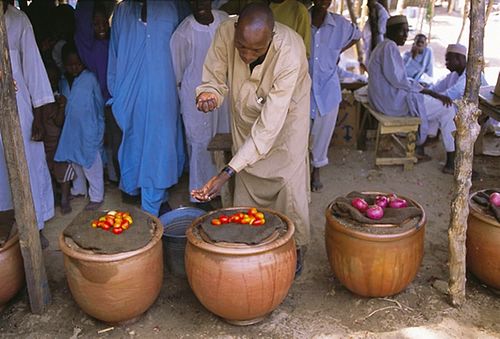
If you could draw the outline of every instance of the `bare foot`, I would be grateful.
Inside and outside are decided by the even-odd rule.
[[[69,201],[67,202],[61,202],[61,208],[60,206],[61,212],[61,214],[66,215],[64,214],[68,214],[72,212],[72,209],[70,204]]]
[[[49,248],[49,242],[47,238],[43,235],[41,229],[39,233],[40,237],[41,245],[42,250],[47,248],[48,246]]]
[[[311,175],[311,191],[314,192],[319,192],[323,189],[323,185],[321,182],[320,177],[319,168],[313,168]]]
[[[101,202],[92,202],[92,201],[90,202],[86,205],[85,210],[96,210],[103,204],[102,200]]]

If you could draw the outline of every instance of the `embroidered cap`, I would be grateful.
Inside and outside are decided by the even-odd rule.
[[[408,24],[408,22],[406,16],[402,15],[395,15],[397,16],[392,16],[387,20],[386,27],[389,27],[394,25],[403,24]]]
[[[466,56],[467,56],[467,49],[464,45],[458,44],[449,44],[447,48],[446,53],[453,53],[460,54]]]

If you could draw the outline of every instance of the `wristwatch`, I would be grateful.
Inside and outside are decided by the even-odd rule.
[[[222,169],[221,173],[224,172],[230,177],[232,177],[236,174],[235,170],[228,165],[227,165]]]

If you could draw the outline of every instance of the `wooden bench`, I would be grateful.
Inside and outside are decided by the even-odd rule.
[[[368,116],[373,117],[378,123],[376,134],[375,149],[375,163],[377,166],[388,165],[403,165],[405,170],[411,170],[417,161],[415,154],[416,140],[418,128],[420,124],[420,118],[416,117],[396,117],[388,116],[372,108],[368,102],[360,102],[362,114],[362,118],[358,142],[359,148],[364,148],[366,137],[366,127]],[[379,156],[379,148],[382,135],[390,135],[403,150],[406,156],[400,157],[385,157]],[[404,144],[398,136],[402,134],[406,135],[406,141]]]

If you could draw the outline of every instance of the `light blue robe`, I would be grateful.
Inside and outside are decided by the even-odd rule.
[[[67,102],[65,112],[65,120],[55,157],[56,161],[75,163],[85,168],[90,168],[96,158],[96,153],[101,154],[103,145],[104,127],[104,101],[101,93],[101,89],[96,77],[92,72],[85,70],[74,80],[71,89],[67,80],[63,78],[60,82],[60,88],[61,94],[67,98]]]
[[[426,47],[422,54],[418,54],[414,60],[410,51],[405,52],[403,56],[403,60],[405,65],[405,69],[408,77],[419,81],[423,74],[427,74],[431,79],[433,76],[433,67],[434,59],[432,49]]]
[[[119,4],[114,12],[109,49],[108,74],[108,87],[112,98],[108,102],[112,107],[113,113],[119,126],[124,133],[118,155],[121,171],[121,189],[129,194],[136,195],[142,190],[143,209],[157,215],[161,196],[165,190],[176,183],[182,172],[185,158],[180,115],[178,109],[178,101],[175,77],[172,64],[169,40],[178,23],[177,9],[175,1],[147,1],[147,24],[140,21],[142,4],[135,1],[124,1]]]

